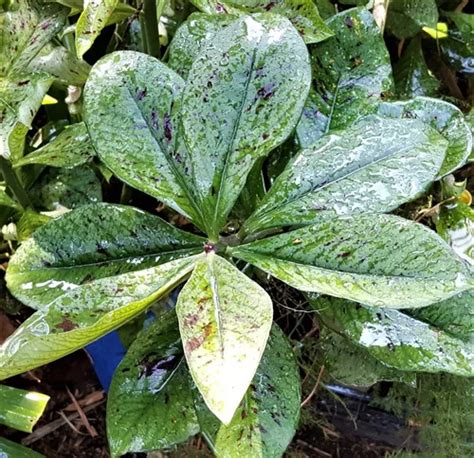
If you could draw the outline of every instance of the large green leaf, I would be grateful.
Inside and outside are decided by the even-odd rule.
[[[458,168],[464,164],[468,158],[472,150],[473,141],[470,127],[467,123],[462,112],[454,105],[441,100],[425,97],[416,97],[415,99],[407,101],[395,102],[388,102],[380,104],[378,108],[378,115],[390,118],[416,118],[431,126],[449,141],[446,157],[439,173],[440,176],[445,176]],[[387,123],[392,121],[387,120]]]
[[[79,58],[82,58],[85,52],[89,50],[95,40],[100,33],[102,29],[106,26],[109,19],[118,3],[118,0],[103,0],[99,1],[95,0],[84,0],[84,6],[76,25],[76,40],[75,38],[76,51]]]
[[[40,164],[58,167],[72,168],[90,161],[95,155],[86,126],[82,121],[68,126],[55,138],[50,142],[17,161],[13,167],[19,167],[31,164]]]
[[[82,207],[64,215],[40,228],[30,239],[23,243],[10,260],[6,278],[8,286],[13,295],[30,307],[42,308],[58,297],[82,285],[93,284],[95,280],[141,270],[175,259],[197,253],[202,250],[203,239],[172,227],[159,218],[130,207],[107,204],[98,204]]]
[[[211,251],[204,258],[199,260],[190,278],[179,295],[176,307],[185,354],[191,374],[209,409],[226,425],[230,422],[254,375],[263,353],[271,326],[273,309],[271,299],[263,289],[227,261]]]
[[[30,190],[32,201],[36,208],[44,210],[54,211],[60,206],[72,209],[88,204],[100,202],[102,199],[102,193],[101,184],[95,173],[90,167],[84,165],[69,169],[47,169],[34,184]]]
[[[438,21],[438,9],[436,0],[389,0],[386,26],[396,37],[401,39],[411,37],[420,32],[423,27],[435,28]]]
[[[324,40],[332,35],[331,29],[325,23],[319,14],[316,4],[311,0],[215,0],[191,0],[193,4],[205,13],[214,14],[238,14],[270,12],[285,16],[291,21],[293,25],[303,37],[306,43],[316,43]]]
[[[187,19],[177,30],[169,46],[169,51],[168,66],[178,73],[183,79],[187,80],[189,72],[193,63],[205,47],[209,41],[212,41],[215,35],[235,20],[237,16],[228,14],[218,15],[211,15],[199,13],[193,13]]]
[[[115,372],[108,396],[107,411],[107,434],[112,456],[119,456],[129,452],[139,452],[157,450],[182,442],[199,431],[199,426],[195,410],[189,375],[183,355],[175,312],[171,311],[160,317],[145,330],[140,333]]]
[[[219,428],[214,444],[216,456],[229,457],[250,457],[254,458],[275,457],[281,457],[290,443],[298,425],[301,395],[299,369],[290,345],[282,331],[275,324],[270,334],[267,346],[255,375],[254,379],[229,425],[223,425]]]
[[[422,48],[420,35],[412,39],[395,65],[393,69],[397,96],[404,99],[419,96],[433,96],[437,94],[440,83],[427,67]]]
[[[469,341],[474,341],[474,290],[465,291],[446,300],[429,306],[411,311],[410,313],[416,318],[426,322],[456,337]]]
[[[389,211],[423,193],[436,177],[443,162],[448,142],[432,128],[417,120],[392,120],[388,124],[386,119],[369,116],[348,128],[325,135],[309,148],[301,151],[288,165],[275,182],[255,212],[244,225],[246,232],[254,232],[261,229],[312,222],[321,218],[321,212],[334,215]]]
[[[310,299],[311,306],[318,311],[324,323],[330,328],[354,341],[357,345],[365,347],[370,354],[388,366],[407,371],[434,372],[448,372],[463,376],[474,376],[474,347],[472,342],[466,343],[411,317],[397,310],[373,308],[368,308],[342,299],[319,297]]]
[[[306,123],[306,129],[314,130],[322,133],[345,127],[360,117],[374,112],[384,93],[391,90],[392,84],[390,58],[380,31],[370,12],[363,8],[354,8],[335,15],[328,22],[329,27],[334,31],[335,35],[324,42],[312,47],[311,51],[315,93],[310,100],[308,109],[303,112],[302,122]],[[301,125],[297,135],[301,138]]]
[[[0,423],[21,431],[27,432],[31,432],[33,427],[41,416],[49,399],[49,396],[35,392],[22,390],[4,385],[0,385]]]
[[[452,296],[474,285],[474,279],[467,265],[454,254],[446,243],[435,233],[423,225],[393,215],[373,214],[362,214],[353,216],[325,218],[310,226],[237,247],[227,248],[231,254],[252,264],[294,287],[301,290],[324,293],[353,300],[373,306],[400,308],[413,308],[422,307]]]
[[[8,440],[0,436],[0,455],[3,458],[44,458],[44,456],[32,450],[22,446],[14,442]]]
[[[44,309],[36,312],[21,325],[4,343],[0,348],[0,379],[4,379],[50,362],[79,349],[122,325],[145,310],[154,302],[167,293],[185,278],[192,270],[197,257],[195,256],[168,262],[155,267],[99,279],[76,287],[51,279],[44,283],[58,290],[58,284],[67,290]]]
[[[15,161],[22,157],[26,135],[46,93],[53,81],[53,77],[44,73],[17,75],[17,79],[9,79],[0,77],[0,156]]]
[[[88,126],[93,144],[102,161],[120,178],[130,185],[159,199],[200,225],[200,218],[194,207],[194,199],[189,190],[189,183],[192,179],[187,156],[181,145],[177,147],[178,127],[177,113],[180,95],[184,82],[180,77],[155,58],[134,51],[126,51],[109,54],[100,60],[93,68],[85,88],[84,118]]]
[[[18,0],[18,9],[0,14],[0,54],[0,76],[4,76],[22,73],[31,61],[42,49],[61,29],[66,20],[68,9],[56,4],[48,3],[40,5],[36,2],[25,0]]]
[[[374,384],[381,381],[395,381],[399,382],[412,383],[416,380],[414,374],[403,372],[387,366],[369,354],[365,348],[356,345],[347,338],[340,335],[330,330],[326,327],[322,327],[318,342],[318,349],[321,354],[321,364],[324,364],[325,371],[329,374],[331,378],[339,383],[352,386],[369,387]]]
[[[275,15],[258,14],[239,19],[215,35],[192,65],[182,102],[182,117],[185,141],[188,148],[194,174],[194,184],[198,193],[208,236],[215,240],[246,181],[247,176],[255,162],[284,141],[295,127],[308,92],[311,78],[307,51],[303,41],[286,18]]]

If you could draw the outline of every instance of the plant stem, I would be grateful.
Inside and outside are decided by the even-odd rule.
[[[156,0],[144,0],[143,5],[143,9],[141,13],[140,21],[143,28],[145,38],[146,42],[147,53],[155,57],[160,57],[160,47],[158,25],[157,13],[156,6]]]
[[[2,157],[0,157],[0,170],[6,183],[8,187],[12,192],[14,196],[19,203],[24,209],[28,208],[32,206],[30,199],[27,193],[23,187],[17,175],[13,169],[9,161]]]

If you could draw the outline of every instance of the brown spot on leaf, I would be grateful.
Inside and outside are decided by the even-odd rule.
[[[64,317],[62,322],[56,325],[57,328],[61,329],[65,332],[67,332],[77,328],[77,325],[67,318]]]
[[[191,352],[195,350],[201,346],[204,340],[204,336],[200,336],[198,339],[198,337],[194,337],[187,341],[185,345],[186,349],[186,351]]]

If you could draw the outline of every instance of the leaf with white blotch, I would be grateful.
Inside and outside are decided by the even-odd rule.
[[[474,341],[474,290],[465,291],[446,300],[426,307],[410,311],[411,315],[440,329],[451,335],[467,341]]]
[[[297,133],[302,145],[308,144],[300,140],[306,129],[323,133],[345,127],[361,117],[375,112],[384,92],[389,92],[392,88],[392,69],[389,55],[379,28],[375,22],[371,13],[366,8],[354,8],[335,15],[328,22],[329,27],[334,31],[335,35],[324,42],[316,45],[311,48],[313,74],[315,79],[314,92],[304,111]]]
[[[0,436],[0,455],[3,458],[45,458],[44,455],[38,453],[32,450],[21,445],[6,439]]]
[[[438,8],[435,0],[390,0],[387,11],[386,28],[399,39],[403,39],[411,37],[421,31],[423,27],[435,28],[438,21]]]
[[[301,397],[301,385],[298,365],[288,340],[278,327],[274,325],[270,334],[266,348],[252,383],[229,425],[221,425],[215,439],[214,448],[217,456],[228,457],[250,457],[257,458],[282,456],[292,439],[298,425]]]
[[[44,72],[53,76],[59,80],[64,84],[79,86],[83,85],[87,79],[91,66],[83,61],[78,59],[75,55],[62,46],[53,46],[49,43],[41,51],[28,65],[28,71],[33,72]]]
[[[143,452],[161,449],[182,442],[199,432],[199,426],[195,410],[191,388],[191,378],[187,369],[181,345],[178,325],[175,312],[170,310],[165,316],[160,316],[145,330],[139,334],[115,372],[108,395],[107,410],[107,434],[112,456],[119,456],[131,452]]]
[[[438,92],[440,83],[428,68],[424,56],[421,44],[421,37],[416,35],[410,42],[404,51],[401,57],[394,66],[393,69],[396,91],[398,97],[404,99],[419,96],[435,96]]]
[[[15,79],[0,78],[0,156],[15,161],[22,157],[23,153],[26,135],[36,114],[42,103],[43,99],[52,83],[54,78],[49,75],[44,73],[38,73],[36,74],[30,74],[20,75]]]
[[[194,5],[202,11],[209,14],[238,14],[261,13],[269,12],[287,17],[302,36],[306,43],[316,43],[324,40],[333,35],[331,30],[320,16],[317,6],[312,0],[204,0],[190,0]]]
[[[369,387],[380,381],[394,381],[408,383],[413,383],[416,379],[413,373],[399,371],[383,364],[368,353],[366,349],[353,344],[349,339],[329,330],[327,327],[322,327],[318,342],[319,351],[321,354],[321,363],[324,364],[325,372],[329,373],[330,377],[340,383],[347,385],[354,386]]]
[[[260,361],[271,328],[273,308],[271,299],[263,289],[227,261],[210,251],[203,259],[198,261],[190,278],[179,295],[176,307],[185,354],[191,374],[209,409],[225,424],[229,423],[251,382]]]
[[[108,19],[109,19],[118,3],[118,0],[84,0],[84,7],[78,20],[76,26],[76,36],[75,41],[76,51],[79,58],[82,58],[84,54],[88,51],[102,30],[107,24]]]
[[[0,385],[0,423],[24,432],[32,432],[33,427],[37,422],[43,413],[50,398],[46,395],[36,392],[23,390],[3,385]]]
[[[50,211],[54,211],[61,207],[65,207],[69,209],[74,209],[84,205],[100,202],[102,199],[102,193],[101,184],[94,171],[87,164],[70,169],[54,168],[46,170],[33,185],[30,190],[32,201],[36,208]]]
[[[0,47],[2,51],[0,55],[0,76],[11,76],[23,72],[31,61],[54,36],[60,31],[66,20],[68,9],[56,4],[49,3],[38,5],[38,3],[25,0],[19,0],[17,9],[0,14]]]
[[[31,164],[41,164],[56,167],[72,168],[86,163],[92,160],[95,154],[86,126],[83,122],[67,126],[59,135],[47,144],[27,155],[23,157],[14,164],[14,167],[20,167]]]
[[[227,14],[223,15],[210,15],[199,13],[193,13],[187,19],[177,30],[169,46],[169,56],[167,64],[171,68],[185,80],[187,80],[189,72],[193,63],[205,47],[208,41],[212,40],[216,34],[235,20],[236,16]]]
[[[244,185],[248,174],[257,160],[265,156],[288,137],[296,125],[309,89],[311,75],[307,50],[303,41],[289,21],[281,16],[257,14],[239,19],[215,35],[192,65],[182,100],[182,118],[185,142],[188,148],[194,176],[194,183],[199,199],[207,234],[212,239],[216,239]]]
[[[463,114],[457,107],[450,103],[437,99],[425,97],[417,97],[412,100],[406,101],[381,103],[378,109],[378,115],[388,118],[416,118],[431,126],[447,139],[449,143],[445,159],[439,173],[440,177],[448,174],[462,166],[467,160],[472,150],[473,142],[473,138],[471,130],[465,119]]]
[[[41,227],[33,236],[20,246],[10,260],[6,276],[8,288],[17,299],[33,308],[42,308],[61,295],[80,286],[107,277],[111,280],[117,275],[146,269],[168,261],[201,252],[204,239],[177,229],[155,216],[130,207],[108,204],[96,204],[79,208]]]
[[[162,201],[200,226],[200,216],[195,207],[193,194],[189,187],[191,179],[187,154],[182,146],[177,145],[178,129],[177,112],[182,89],[185,83],[179,76],[155,58],[133,51],[122,51],[109,54],[97,62],[91,71],[84,93],[84,118],[95,149],[100,158],[115,175],[131,186]]]
[[[316,292],[342,297],[373,306],[397,308],[418,308],[445,299],[474,286],[474,279],[469,268],[438,235],[423,225],[393,215],[375,214],[362,214],[349,216],[324,218],[310,226],[237,247],[228,247],[227,252],[250,263],[290,285],[303,291]]]
[[[244,229],[249,233],[267,228],[308,223],[319,219],[322,213],[334,215],[390,211],[422,194],[435,179],[443,162],[448,142],[435,130],[419,120],[393,120],[388,124],[386,119],[370,116],[341,131],[334,131],[322,137],[311,147],[302,151],[290,162],[265,196],[259,207],[244,225]]]
[[[4,185],[0,185],[0,206],[4,206],[12,208],[18,208],[20,207],[18,203],[8,194],[6,192],[6,188]]]
[[[324,324],[340,334],[344,335],[358,345],[365,348],[374,357],[386,365],[400,370],[435,373],[440,372],[447,372],[462,376],[474,376],[474,347],[471,341],[466,343],[409,316],[400,311],[388,309],[370,308],[342,299],[324,297],[310,298],[310,304],[319,314]]]
[[[39,286],[62,290],[60,295],[43,310],[35,312],[0,346],[0,379],[8,378],[58,359],[81,348],[122,325],[144,311],[157,300],[166,294],[190,274],[199,255],[167,262],[158,266],[95,280],[79,285],[72,285],[51,278]],[[35,291],[36,285],[22,283],[19,287],[31,285],[31,291]],[[53,225],[55,220],[38,231]],[[21,248],[28,244],[32,237]]]

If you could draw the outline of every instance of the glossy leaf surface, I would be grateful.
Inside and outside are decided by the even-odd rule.
[[[202,11],[209,14],[241,14],[270,12],[287,17],[302,36],[306,43],[316,43],[324,40],[332,35],[331,29],[325,23],[319,14],[316,4],[311,0],[225,0],[221,1],[213,0],[192,0],[192,3]]]
[[[178,134],[177,105],[184,82],[178,75],[154,58],[137,52],[125,51],[108,54],[98,62],[93,68],[85,88],[84,118],[89,130],[93,144],[100,158],[114,174],[131,186],[159,199],[195,222],[199,225],[199,217],[193,207],[193,201],[189,190],[190,172],[186,154],[182,147],[177,151],[176,140]]]
[[[22,390],[4,385],[0,385],[0,423],[24,432],[31,432],[33,427],[41,416],[49,399],[49,396],[35,392]]]
[[[76,40],[75,38],[76,51],[79,58],[82,58],[85,52],[89,50],[95,40],[101,31],[107,24],[108,19],[109,19],[118,3],[118,0],[84,0],[84,7],[78,20],[76,26]]]
[[[275,324],[270,334],[266,348],[252,383],[228,426],[222,425],[219,429],[214,444],[216,455],[226,457],[253,457],[258,458],[282,456],[292,439],[298,425],[301,397],[299,369],[290,345],[282,331]]]
[[[315,45],[311,50],[313,77],[316,81],[315,94],[310,100],[307,113],[303,112],[303,119],[309,123],[307,128],[314,129],[322,133],[345,127],[358,118],[376,111],[376,106],[381,100],[383,93],[392,89],[392,83],[390,58],[380,31],[369,11],[363,8],[354,8],[335,15],[328,22],[329,27],[334,31],[335,35],[322,43]]]
[[[410,312],[414,317],[430,324],[444,331],[449,334],[467,341],[474,341],[474,290],[471,289],[450,298],[444,301],[430,305],[430,306],[414,310]]]
[[[44,458],[44,456],[32,450],[22,446],[21,445],[6,439],[0,436],[0,455],[4,458]]]
[[[420,96],[435,96],[439,90],[440,83],[427,67],[422,48],[420,35],[411,40],[402,55],[393,68],[397,97],[404,99]]]
[[[447,139],[449,143],[445,159],[438,176],[444,176],[450,173],[464,164],[471,153],[473,141],[471,131],[469,126],[465,120],[462,112],[455,106],[442,100],[425,97],[417,97],[415,99],[403,102],[383,103],[378,107],[378,115],[390,118],[416,118],[431,126]]]
[[[211,252],[198,262],[190,278],[179,295],[176,307],[184,350],[191,374],[209,409],[226,425],[230,422],[252,379],[260,361],[271,328],[273,311],[271,299],[262,288],[224,259]]]
[[[438,21],[438,8],[435,0],[391,0],[388,6],[388,10],[386,26],[396,37],[401,39],[411,37],[420,32],[423,27],[435,28]]]
[[[309,57],[303,41],[288,21],[280,16],[266,15],[255,15],[242,18],[215,35],[192,65],[182,102],[182,118],[185,142],[188,148],[204,222],[209,236],[214,240],[225,223],[228,215],[245,183],[248,173],[259,158],[264,157],[274,148],[286,139],[296,125],[309,89],[310,79]]]
[[[432,328],[427,324],[410,317],[399,311],[386,309],[369,308],[341,299],[320,297],[309,301],[311,306],[318,311],[324,323],[335,331],[348,337],[358,345],[367,349],[370,354],[388,366],[407,371],[438,372],[448,372],[463,376],[472,376],[474,372],[474,347],[472,343],[467,343],[452,337],[441,331]]]
[[[61,281],[49,280],[43,283],[58,289],[62,287],[66,291],[44,309],[36,312],[21,325],[4,343],[0,348],[0,379],[4,379],[48,363],[79,349],[120,326],[148,308],[152,303],[167,293],[190,273],[194,265],[195,257],[188,257],[163,264],[159,266],[100,279],[76,287]]]
[[[16,167],[32,164],[40,164],[58,167],[72,168],[90,161],[95,155],[95,153],[85,124],[82,122],[66,126],[61,133],[49,143],[18,160],[14,165]]]
[[[10,261],[6,278],[8,286],[13,295],[28,306],[35,308],[44,307],[58,297],[82,285],[93,284],[95,280],[146,269],[171,260],[197,253],[202,250],[203,239],[176,229],[157,217],[130,207],[108,204],[98,204],[83,207],[66,214],[42,227],[27,241],[20,246]]]
[[[393,120],[389,123],[384,119],[370,116],[341,131],[335,131],[324,136],[309,148],[300,152],[287,166],[266,195],[260,205],[244,226],[248,233],[263,229],[311,222],[321,218],[321,213],[334,215],[390,211],[403,203],[413,199],[425,191],[437,175],[445,156],[447,141],[433,129],[418,120]]]
[[[167,314],[159,317],[145,330],[140,333],[117,368],[108,394],[107,413],[107,433],[112,455],[119,456],[129,452],[137,452],[157,450],[182,442],[200,431],[195,411],[192,393],[190,388],[191,380],[186,365],[181,345],[178,324],[173,310]]]
[[[322,219],[313,225],[238,247],[228,248],[231,254],[252,264],[299,290],[317,292],[342,297],[373,306],[399,308],[411,308],[422,307],[449,297],[473,286],[474,279],[467,265],[454,254],[446,243],[435,233],[422,225],[393,215],[373,214],[351,216]]]

